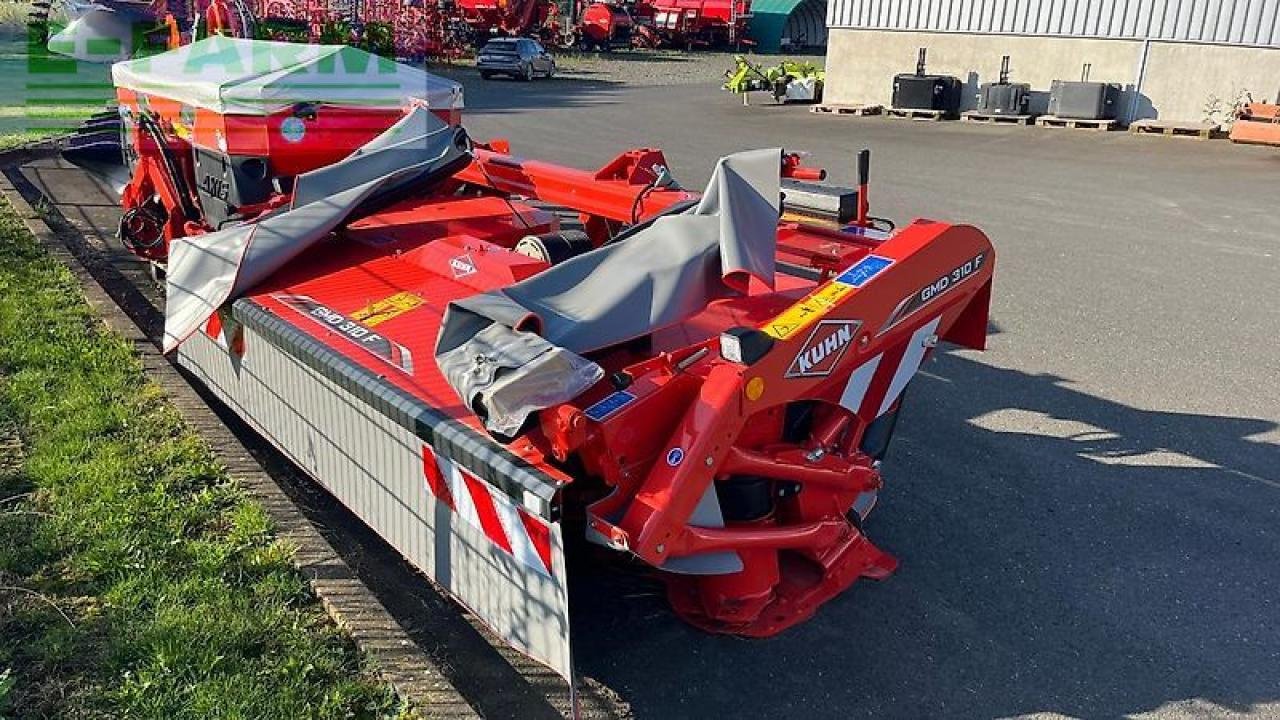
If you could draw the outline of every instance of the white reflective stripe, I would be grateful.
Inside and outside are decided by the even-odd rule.
[[[549,573],[531,540],[515,506],[505,498],[493,492],[489,492],[494,504],[496,513],[507,537],[513,556],[521,562],[545,575]]]
[[[879,354],[860,366],[852,373],[839,402],[841,406],[854,413],[858,412],[883,355]]]
[[[933,336],[942,316],[938,316],[915,332],[911,338],[879,409],[875,416],[878,417],[886,412],[892,405],[918,369],[927,350],[926,340]]]
[[[482,529],[482,525],[468,486],[462,475],[460,468],[453,462],[441,457],[439,463],[445,477],[454,502],[456,514],[475,528]]]
[[[457,471],[453,462],[444,456],[437,453],[432,449],[431,451],[434,461],[445,484],[444,490],[448,492],[453,503],[456,506],[457,502],[456,498],[459,490],[457,486],[461,478],[455,478],[453,474]],[[453,510],[457,512],[456,508]]]

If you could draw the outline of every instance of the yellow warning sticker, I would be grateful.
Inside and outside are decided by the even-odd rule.
[[[786,340],[792,335],[806,328],[824,316],[848,294],[855,289],[851,286],[831,281],[783,312],[765,325],[764,332],[779,340]]]
[[[390,320],[418,307],[425,302],[422,298],[410,292],[401,292],[372,303],[350,315],[350,319],[371,327]]]

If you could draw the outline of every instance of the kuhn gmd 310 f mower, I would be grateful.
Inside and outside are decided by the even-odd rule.
[[[563,526],[585,530],[586,540],[641,558],[665,579],[676,614],[709,631],[766,637],[803,620],[860,577],[885,578],[897,564],[860,530],[882,484],[880,466],[907,384],[940,340],[983,348],[994,254],[987,238],[975,228],[920,219],[892,233],[873,230],[862,193],[801,181],[823,175],[778,148],[723,157],[701,195],[678,188],[657,149],[630,150],[594,173],[517,157],[500,141],[473,143],[462,129],[424,108],[425,85],[403,112],[365,106],[339,89],[371,85],[346,58],[248,41],[215,39],[185,48],[182,63],[117,64],[124,148],[132,170],[123,231],[136,252],[167,264],[166,347],[213,392],[422,570],[517,647],[568,677],[571,671]],[[581,218],[581,229],[561,226],[564,208]],[[383,87],[411,76],[388,66]],[[318,134],[343,158],[308,144]]]

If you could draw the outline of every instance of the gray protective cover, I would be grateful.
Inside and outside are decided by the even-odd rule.
[[[530,412],[570,400],[602,378],[603,371],[580,354],[628,341],[685,319],[703,310],[710,301],[745,291],[751,276],[770,286],[774,283],[777,221],[779,217],[781,150],[776,148],[739,153],[720,159],[699,204],[688,212],[663,217],[622,241],[573,258],[513,286],[456,301],[447,308],[436,350],[438,364],[447,380],[469,406],[480,410],[490,430],[513,435]]]
[[[171,243],[166,285],[166,313],[164,349],[168,353],[209,320],[218,307],[256,285],[334,230],[359,206],[374,197],[418,181],[431,180],[440,170],[455,166],[470,156],[464,131],[448,125],[422,107],[415,107],[401,121],[342,161],[298,176],[290,208],[254,222],[199,236],[182,238]]]

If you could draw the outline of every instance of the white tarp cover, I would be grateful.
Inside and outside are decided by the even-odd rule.
[[[130,12],[129,4],[121,3],[119,8],[106,4],[74,2],[70,0],[64,3],[65,12],[71,18],[67,26],[50,36],[46,47],[51,52],[78,60],[95,63],[110,63],[130,57],[134,51],[133,44],[134,26],[142,21],[141,15]]]
[[[462,85],[346,45],[318,45],[252,40],[214,36],[155,56],[115,63],[112,68],[114,86],[170,99],[223,114],[266,115],[299,103],[395,108],[403,106],[408,99],[424,100],[430,109],[456,109],[462,107]]]

